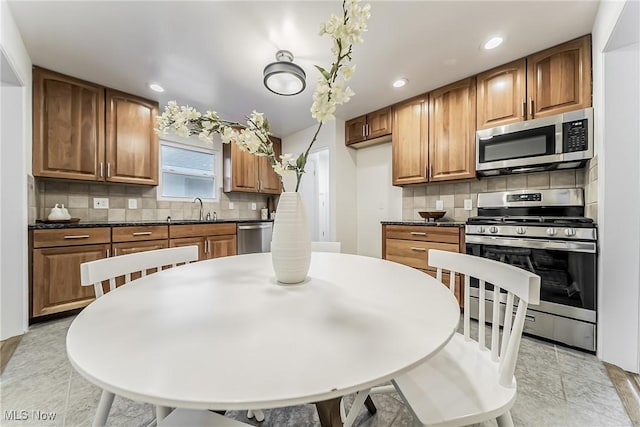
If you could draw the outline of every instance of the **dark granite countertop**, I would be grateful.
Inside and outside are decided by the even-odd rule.
[[[428,222],[424,220],[410,220],[408,221],[381,221],[381,224],[386,225],[399,225],[422,226],[427,226],[450,227],[464,227],[466,224],[466,222],[456,221],[444,221]]]
[[[202,221],[196,220],[181,220],[161,221],[157,220],[145,221],[87,221],[82,220],[78,222],[70,223],[51,223],[37,222],[28,226],[29,229],[51,229],[74,228],[105,227],[145,226],[179,225],[194,224],[207,224],[230,223],[245,223],[272,222],[272,220],[250,219],[219,219],[217,220]]]

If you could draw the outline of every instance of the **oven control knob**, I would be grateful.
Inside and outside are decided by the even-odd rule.
[[[566,236],[571,237],[572,237],[576,235],[576,233],[575,229],[571,228],[568,228],[564,230]]]
[[[520,235],[525,234],[526,232],[526,228],[524,227],[517,227],[516,229],[516,233]]]
[[[480,233],[484,233],[485,231],[485,227],[483,226],[478,226],[477,228],[477,232]]]
[[[494,234],[498,232],[498,228],[495,226],[491,226],[489,230],[489,232]]]
[[[555,236],[557,234],[557,230],[554,228],[547,228],[546,233],[550,236]]]

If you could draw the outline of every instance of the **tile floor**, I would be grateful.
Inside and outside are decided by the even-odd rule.
[[[625,426],[632,425],[602,364],[594,356],[526,337],[521,346],[516,374],[518,381],[518,398],[511,412],[516,426],[578,426],[582,427]],[[73,318],[67,318],[33,326],[19,344],[0,379],[0,426],[90,426],[101,391],[82,378],[67,362],[65,347],[66,331]],[[413,425],[411,415],[396,395],[378,395],[373,397],[379,412],[372,417],[363,409],[355,425],[372,427]],[[113,426],[147,426],[153,419],[152,406],[116,397],[107,424]],[[295,407],[265,411],[266,418],[261,426],[319,426],[314,406],[304,405]],[[244,412],[233,411],[228,416],[247,422]],[[496,426],[494,420],[484,425]],[[55,419],[45,419],[49,415],[55,415]]]

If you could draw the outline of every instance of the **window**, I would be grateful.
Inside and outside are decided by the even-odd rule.
[[[160,167],[161,175],[158,198],[175,200],[180,199],[190,199],[197,197],[212,199],[216,199],[216,156],[214,150],[204,148],[160,141]]]

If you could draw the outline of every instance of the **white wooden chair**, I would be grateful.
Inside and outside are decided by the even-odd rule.
[[[455,271],[464,276],[464,334],[456,333],[445,347],[427,361],[410,371],[392,380],[393,385],[421,425],[458,426],[473,424],[496,418],[499,426],[513,426],[510,410],[515,401],[517,391],[514,373],[528,304],[539,304],[540,277],[525,270],[492,260],[468,255],[431,249],[429,253],[429,264],[437,269],[437,278],[442,282],[442,270],[451,272],[449,286],[453,293],[455,282]],[[469,297],[470,277],[478,278],[479,284],[478,340],[473,340],[470,335],[470,302]],[[494,304],[490,319],[485,314],[485,301],[495,295],[500,295],[500,301],[507,304],[502,310],[497,307],[502,305]],[[491,321],[491,333],[490,350],[485,343],[485,323],[487,319]],[[354,405],[344,426],[351,425],[361,407]],[[494,292],[485,291],[486,282],[494,284]],[[504,326],[501,338],[499,326],[502,322]],[[511,315],[516,305],[517,309],[514,320]],[[360,394],[355,402],[363,400]],[[506,294],[500,294],[500,289],[505,290]]]
[[[131,282],[132,274],[138,272],[143,276],[147,275],[148,270],[154,269],[158,271],[167,266],[175,267],[179,264],[192,262],[198,260],[198,246],[184,246],[136,253],[106,258],[81,264],[80,269],[82,286],[94,286],[96,299],[104,295],[102,281],[109,281],[109,291],[116,289],[116,278],[124,277],[124,283]],[[95,426],[104,426],[115,396],[113,393],[103,390],[93,424]],[[159,415],[163,410],[157,407],[158,420],[163,419]]]

